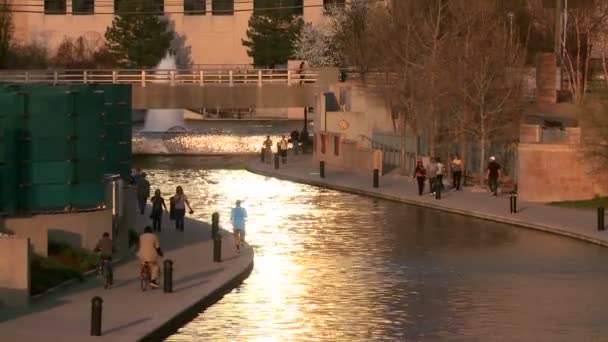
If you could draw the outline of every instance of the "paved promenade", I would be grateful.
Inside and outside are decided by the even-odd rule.
[[[160,238],[165,257],[174,261],[173,280],[173,293],[164,294],[161,288],[144,292],[140,291],[138,261],[132,258],[115,268],[115,286],[109,290],[104,290],[99,278],[89,278],[84,282],[41,298],[29,308],[24,310],[0,309],[0,341],[55,341],[59,342],[84,341],[116,341],[159,340],[194,317],[204,307],[219,299],[222,293],[229,291],[249,274],[253,265],[253,250],[248,247],[237,256],[231,234],[223,231],[222,263],[212,262],[212,243],[209,224],[187,219],[184,233],[177,233],[166,217]],[[91,300],[95,296],[103,297],[102,337],[90,337],[90,317]],[[148,214],[138,217],[138,229],[148,224]]]
[[[258,159],[248,162],[248,170],[255,173],[347,192],[377,197],[440,210],[551,232],[603,245],[608,247],[608,231],[597,231],[597,213],[593,210],[574,209],[562,208],[540,204],[517,201],[517,214],[510,214],[510,206],[509,195],[501,195],[494,197],[486,192],[472,192],[467,188],[460,192],[444,192],[442,198],[438,200],[428,194],[428,181],[424,195],[418,196],[417,185],[412,177],[406,177],[392,174],[380,177],[380,188],[373,188],[372,175],[364,176],[326,167],[324,179],[320,178],[318,163],[313,163],[311,155],[298,156],[289,155],[287,164],[281,164],[279,170],[274,170],[274,164],[263,164]]]

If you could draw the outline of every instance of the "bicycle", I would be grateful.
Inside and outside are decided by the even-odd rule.
[[[148,289],[150,281],[151,281],[151,271],[148,262],[143,262],[140,269],[140,286],[142,291],[146,291]]]
[[[101,259],[98,268],[98,274],[100,275],[102,280],[104,284],[104,289],[108,289],[111,287],[112,283],[112,277],[109,271],[109,266],[110,260],[106,259]]]

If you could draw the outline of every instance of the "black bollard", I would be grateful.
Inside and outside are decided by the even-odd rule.
[[[163,289],[164,293],[172,293],[173,291],[172,285],[173,279],[172,273],[173,271],[173,264],[172,260],[168,259],[164,261],[164,272],[163,285]]]
[[[275,153],[274,158],[274,165],[275,169],[279,169],[279,153]]]
[[[374,188],[378,188],[379,186],[379,171],[378,169],[374,169],[373,172],[373,186]]]
[[[597,213],[598,217],[598,230],[602,231],[605,230],[605,225],[604,221],[605,215],[605,208],[603,207],[598,207]]]
[[[514,213],[513,202],[513,193],[510,193],[509,197],[510,203],[510,213],[512,214]]]
[[[213,242],[213,261],[216,262],[221,262],[221,250],[222,244],[221,239],[221,235],[218,233],[214,239]]]
[[[212,239],[215,239],[219,232],[219,213],[215,212],[212,215],[212,227],[211,229]]]
[[[92,302],[91,311],[91,336],[101,336],[102,312],[102,306],[103,300],[100,296],[96,296],[90,301]]]
[[[262,163],[265,162],[265,148],[261,148],[261,153],[260,158]]]
[[[320,176],[321,178],[325,178],[325,163],[324,161],[320,161]]]
[[[512,204],[513,209],[512,213],[515,214],[517,213],[517,193],[514,192],[512,195],[513,206]]]

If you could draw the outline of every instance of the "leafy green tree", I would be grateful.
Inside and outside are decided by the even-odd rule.
[[[107,49],[119,65],[125,67],[151,68],[157,65],[166,54],[174,37],[173,31],[169,29],[169,23],[160,10],[156,0],[139,0],[137,1],[119,1],[117,13],[113,21],[112,26],[108,28],[105,34]]]
[[[255,66],[268,66],[272,68],[276,65],[286,63],[290,57],[294,54],[294,46],[296,41],[303,26],[303,21],[301,16],[302,8],[302,1],[298,0],[259,0],[254,2],[255,10],[249,21],[249,27],[246,34],[248,39],[241,41],[243,45],[248,48],[248,55],[253,58]]]

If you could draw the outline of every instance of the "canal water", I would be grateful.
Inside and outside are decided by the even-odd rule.
[[[608,249],[548,234],[330,190],[260,176],[238,169],[202,169],[209,166],[182,165],[169,158],[162,161],[162,169],[145,169],[154,188],[159,187],[167,197],[177,185],[183,185],[193,204],[197,217],[208,221],[212,211],[220,211],[222,225],[228,228],[229,209],[237,199],[243,200],[250,216],[246,238],[255,250],[255,269],[244,283],[170,337],[166,341],[272,341],[471,340],[487,341],[502,340],[550,341],[563,340],[602,340],[608,336]]]
[[[258,153],[266,136],[270,135],[272,140],[276,143],[280,140],[281,135],[285,135],[288,139],[290,133],[295,130],[299,131],[303,130],[303,121],[285,120],[280,121],[274,120],[250,120],[234,121],[208,120],[206,121],[186,121],[184,128],[188,131],[178,133],[142,132],[143,125],[135,125],[133,135],[133,149],[134,153],[157,154],[197,154],[206,155]],[[312,126],[308,125],[308,130],[312,133]]]

